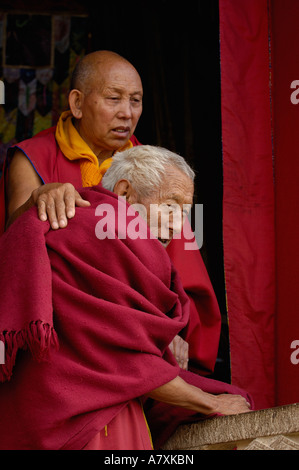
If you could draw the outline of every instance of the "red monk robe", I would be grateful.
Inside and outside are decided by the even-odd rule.
[[[99,203],[109,204],[115,209],[116,235],[118,231],[117,220],[118,200],[116,195],[99,187],[81,190],[82,197],[90,201],[91,207],[78,208],[75,216],[64,230],[51,231],[49,223],[38,220],[36,208],[32,208],[17,219],[0,239],[1,274],[0,279],[0,340],[5,343],[5,365],[0,365],[0,445],[1,449],[72,449],[95,448],[101,430],[119,416],[128,404],[180,374],[184,380],[210,393],[232,393],[243,394],[249,402],[251,398],[235,387],[180,370],[168,347],[169,343],[188,324],[189,302],[176,271],[162,245],[150,237],[148,225],[139,217],[140,230],[147,234],[147,239],[112,238],[101,240],[96,239],[95,230],[98,219],[94,213]],[[163,443],[179,423],[201,419],[201,415],[177,407],[165,406],[161,403],[149,412],[150,421],[155,429],[157,446]],[[127,216],[127,225],[136,216]],[[130,429],[120,431],[130,433]]]
[[[49,224],[38,220],[36,208],[32,208],[17,219],[0,239],[1,276],[0,321],[0,339],[5,345],[5,364],[0,366],[0,418],[0,449],[83,449],[108,423],[108,431],[112,433],[109,423],[123,412],[126,406],[153,389],[175,378],[179,373],[179,368],[168,348],[169,343],[185,326],[188,320],[188,299],[165,250],[157,240],[151,240],[148,225],[139,217],[140,229],[149,239],[130,240],[118,238],[117,213],[119,204],[127,205],[125,201],[119,201],[115,194],[98,187],[85,190],[82,194],[92,205],[85,211],[80,208],[65,230],[51,231]],[[98,240],[95,231],[99,218],[95,216],[95,210],[100,203],[107,204],[115,211],[109,214],[111,221],[116,223],[116,236]],[[136,217],[127,216],[127,225]],[[120,433],[131,432],[122,426]]]
[[[221,325],[221,317],[216,297],[205,267],[199,250],[185,250],[183,245],[186,241],[183,236],[179,239],[173,240],[168,247],[167,251],[179,273],[185,290],[190,298],[190,318],[185,333],[185,338],[189,345],[189,351],[190,365],[202,375],[207,375],[213,371],[218,351],[218,347]],[[6,168],[16,149],[22,150],[32,164],[43,183],[59,182],[63,183],[70,182],[78,189],[82,187],[82,180],[79,160],[70,160],[64,156],[55,138],[56,126],[41,132],[33,138],[24,141],[11,148],[8,153],[8,158],[5,164]],[[4,174],[1,180],[0,223],[3,232],[5,224],[5,180],[8,172],[4,169]],[[140,145],[137,139],[133,135],[130,140],[133,146]]]

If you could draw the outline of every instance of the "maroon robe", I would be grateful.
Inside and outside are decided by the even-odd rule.
[[[96,236],[96,209],[100,203],[109,204],[117,215],[119,201],[116,195],[100,187],[81,190],[82,197],[90,201],[91,207],[77,209],[77,214],[63,230],[52,231],[48,222],[40,222],[35,206],[19,217],[0,239],[1,276],[0,319],[0,339],[5,345],[5,364],[0,366],[0,414],[1,418],[0,437],[0,449],[81,449],[131,401],[168,382],[180,374],[186,381],[207,391],[218,393],[241,393],[249,399],[245,393],[235,388],[180,370],[168,346],[174,337],[186,327],[189,314],[189,301],[182,287],[180,279],[165,250],[157,240],[150,238],[148,225],[139,217],[140,232],[147,234],[147,240],[113,237],[119,231],[118,218],[112,237],[99,240]],[[161,445],[179,423],[204,418],[194,412],[160,404],[147,411],[155,433],[155,441]],[[127,216],[127,226],[136,216]]]

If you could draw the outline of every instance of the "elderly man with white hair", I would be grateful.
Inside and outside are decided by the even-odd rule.
[[[175,234],[179,234],[183,228],[184,217],[189,211],[192,205],[194,188],[193,184],[195,175],[193,171],[182,157],[166,149],[144,145],[144,146],[117,154],[113,159],[112,168],[108,169],[102,180],[103,187],[121,196],[125,197],[128,203],[136,208],[142,217],[146,219],[152,233],[166,248]],[[163,232],[165,235],[162,239]]]
[[[184,370],[185,376],[168,346],[177,335],[183,336],[189,313],[189,301],[164,247],[182,223],[185,207],[191,207],[193,196],[193,172],[182,157],[161,148],[138,146],[116,156],[100,185],[84,189],[79,193],[90,205],[84,208],[77,207],[77,213],[64,230],[52,230],[49,223],[40,221],[35,207],[30,209],[19,217],[1,237],[0,244],[2,294],[0,300],[0,339],[5,346],[5,364],[0,365],[1,394],[0,407],[1,422],[0,435],[0,449],[152,449],[151,437],[143,408],[144,401],[149,398],[187,411],[196,417],[247,412],[250,408],[248,395],[223,383],[222,393],[213,394],[199,388],[196,375]],[[166,219],[158,214],[156,226],[150,227],[151,205],[170,208]],[[168,239],[162,238],[163,224],[167,219]],[[96,226],[105,228],[98,238]],[[179,211],[176,222],[172,208]],[[6,270],[7,265],[14,266],[14,270]]]

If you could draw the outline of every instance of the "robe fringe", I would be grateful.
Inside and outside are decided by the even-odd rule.
[[[24,328],[18,331],[6,331],[0,332],[0,340],[4,345],[4,364],[0,364],[0,382],[9,381],[12,375],[12,371],[15,364],[18,349],[29,350],[34,360],[40,362],[46,359],[52,349],[58,350],[59,344],[57,335],[53,327],[47,323],[38,320],[31,322]]]

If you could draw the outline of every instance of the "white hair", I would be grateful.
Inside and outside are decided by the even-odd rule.
[[[102,182],[103,187],[113,192],[116,183],[124,178],[129,181],[140,196],[147,197],[155,190],[159,187],[165,174],[166,166],[175,166],[191,179],[194,183],[195,173],[182,157],[164,148],[155,146],[145,145],[137,146],[116,154],[113,158],[112,164],[103,177]]]

